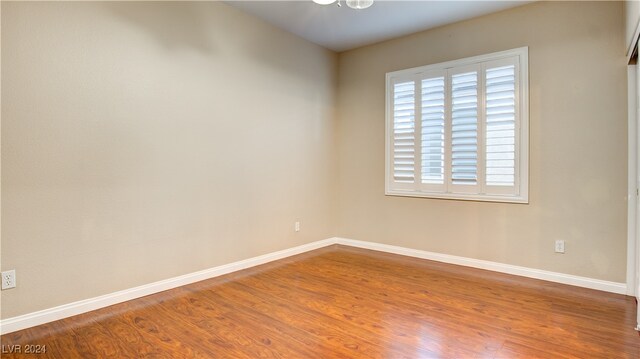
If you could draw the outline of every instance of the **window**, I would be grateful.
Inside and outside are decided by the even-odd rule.
[[[386,195],[392,195],[523,203],[528,203],[528,50],[527,47],[389,73],[386,77],[387,108],[386,113]]]

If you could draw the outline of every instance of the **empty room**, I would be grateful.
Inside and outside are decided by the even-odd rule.
[[[387,1],[383,0],[48,2],[0,1],[1,58],[0,357],[8,358],[640,358],[639,317],[640,279],[639,202],[640,74],[637,63],[640,32],[640,1]]]

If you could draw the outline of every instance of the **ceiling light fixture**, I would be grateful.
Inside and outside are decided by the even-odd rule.
[[[365,9],[369,7],[373,4],[373,0],[346,0],[346,3],[348,7],[359,10],[361,9]],[[336,0],[313,0],[313,3],[314,2],[321,5],[328,5],[336,2]],[[337,4],[340,8],[341,4],[341,1],[337,0]]]
[[[365,9],[369,7],[373,4],[373,0],[346,0],[346,4],[351,8],[360,10],[361,9]]]

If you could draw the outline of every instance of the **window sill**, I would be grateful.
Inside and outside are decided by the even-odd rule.
[[[464,194],[466,193],[447,193],[425,192],[392,190],[386,190],[384,195],[388,196],[411,197],[436,199],[459,200],[468,201],[491,202],[505,203],[524,204],[529,204],[528,197],[522,196],[492,195]]]

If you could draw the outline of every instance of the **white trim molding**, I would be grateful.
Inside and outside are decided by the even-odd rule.
[[[626,284],[613,282],[511,265],[488,261],[437,253],[378,243],[334,237],[299,246],[239,261],[172,278],[112,293],[2,320],[0,322],[0,334],[4,334],[62,319],[174,288],[223,275],[332,245],[337,244],[379,251],[493,271],[582,287],[620,294],[625,294],[627,289]]]
[[[620,294],[626,294],[627,289],[625,283],[613,282],[590,278],[536,269],[512,265],[489,261],[419,250],[384,244],[356,240],[341,238],[337,238],[336,243],[350,246],[396,254],[453,264],[498,272],[525,277],[593,289]]]
[[[335,243],[334,239],[330,238],[283,250],[219,266],[167,279],[128,289],[51,308],[6,319],[0,320],[0,334],[4,334],[84,313],[116,304],[178,287],[245,269],[331,245]]]
[[[637,292],[637,269],[636,265],[637,227],[638,219],[637,206],[638,194],[637,196],[638,182],[638,152],[637,141],[638,137],[637,118],[638,105],[637,100],[638,96],[637,65],[627,65],[628,81],[628,199],[627,240],[627,295],[636,296]]]

